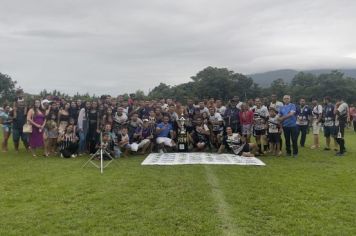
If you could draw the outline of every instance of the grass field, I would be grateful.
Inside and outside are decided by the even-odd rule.
[[[81,168],[87,157],[74,159],[48,158],[40,157],[34,158],[23,150],[16,156],[12,150],[8,154],[0,153],[0,235],[356,235],[356,158],[355,151],[356,135],[348,131],[346,138],[348,154],[342,158],[335,157],[333,152],[319,150],[301,149],[298,159],[289,158],[261,157],[267,166],[263,167],[245,166],[206,166],[202,165],[178,166],[141,166],[144,156],[120,159],[106,169],[102,176],[95,167]]]

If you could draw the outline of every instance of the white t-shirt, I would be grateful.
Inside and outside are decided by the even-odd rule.
[[[240,111],[241,110],[242,102],[240,102],[236,105],[236,109],[237,107]]]
[[[277,111],[278,112],[279,112],[281,107],[283,107],[283,103],[279,101],[276,101],[276,103],[272,103],[271,101],[270,106],[271,107],[272,107],[276,109]]]
[[[216,112],[222,115],[224,115],[226,110],[226,107],[224,106],[219,107],[221,108],[216,108]]]
[[[313,117],[313,119],[318,119],[320,115],[321,117],[323,110],[323,109],[321,105],[317,105],[315,106],[314,106],[312,111]]]

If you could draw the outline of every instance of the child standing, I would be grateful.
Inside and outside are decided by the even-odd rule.
[[[270,152],[277,156],[279,156],[281,155],[280,146],[280,142],[281,126],[278,120],[277,112],[275,108],[274,107],[270,107],[269,112],[270,118],[269,116],[268,125],[268,137],[270,149]]]
[[[56,154],[57,150],[57,146],[58,132],[58,128],[56,120],[56,116],[55,114],[51,114],[51,116],[49,120],[48,120],[46,124],[47,138],[47,146],[48,154]]]

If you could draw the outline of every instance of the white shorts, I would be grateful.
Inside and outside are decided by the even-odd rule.
[[[321,124],[319,123],[316,122],[318,121],[313,121],[312,125],[313,129],[313,133],[314,135],[318,135],[320,132]]]
[[[159,144],[164,143],[165,147],[166,146],[172,147],[173,146],[173,142],[172,144],[173,140],[172,139],[165,137],[157,137],[156,141],[158,145]]]

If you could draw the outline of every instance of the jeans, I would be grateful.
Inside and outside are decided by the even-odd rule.
[[[79,153],[82,153],[86,151],[86,133],[85,135],[84,131],[79,131]]]
[[[296,126],[298,127],[298,139],[300,134],[301,134],[300,143],[301,146],[304,147],[306,139],[306,135],[308,130],[308,125],[300,125]]]
[[[291,142],[292,140],[293,151],[293,155],[297,155],[298,153],[298,141],[297,143],[298,137],[298,130],[297,126],[293,126],[295,127],[283,127],[284,135],[286,143],[286,150],[287,154],[291,154]]]

